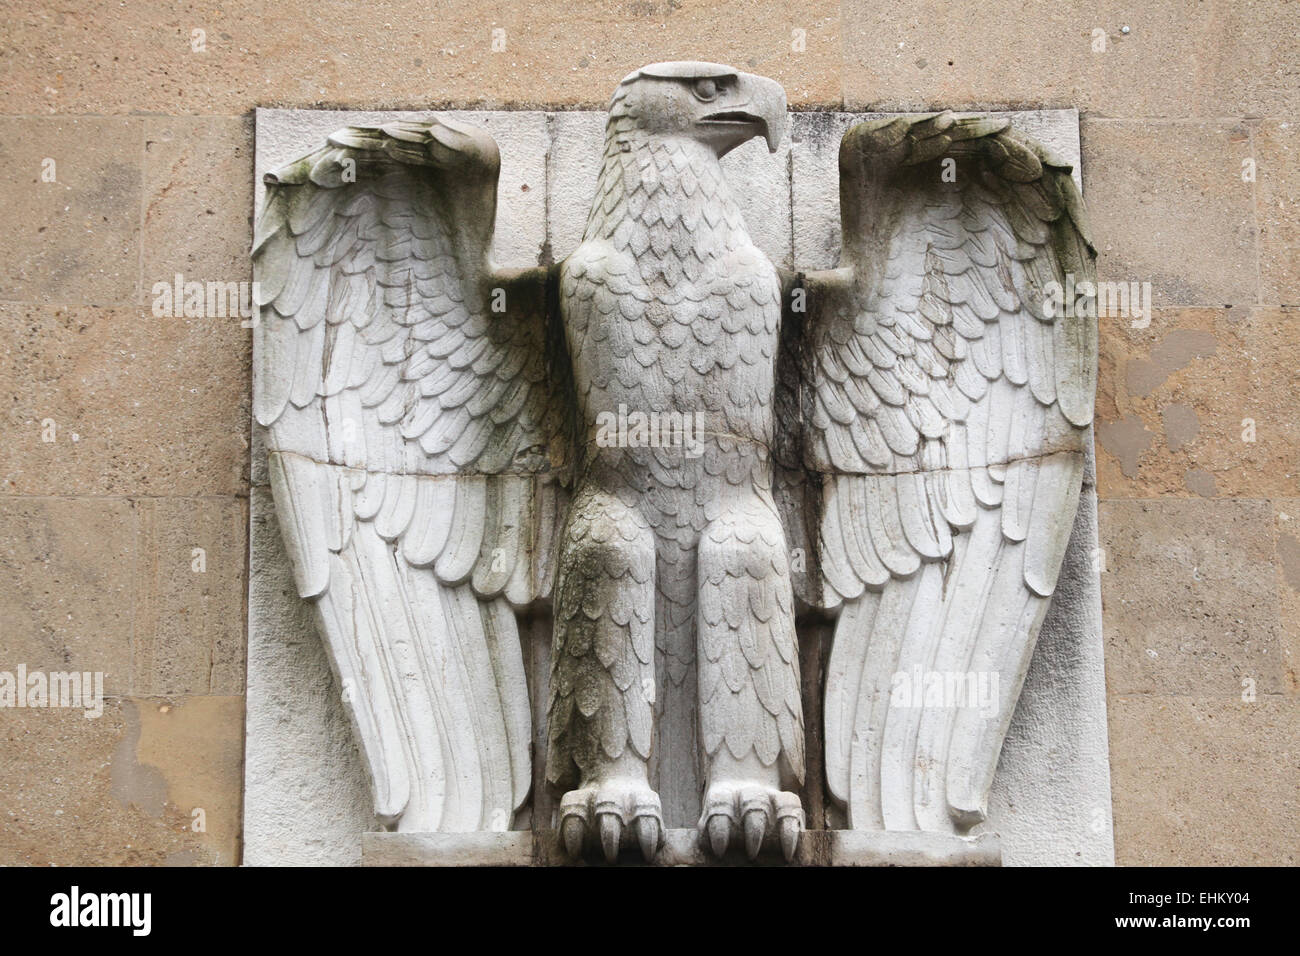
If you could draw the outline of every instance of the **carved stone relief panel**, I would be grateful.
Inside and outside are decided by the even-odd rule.
[[[255,332],[255,440],[245,861],[356,862],[363,841],[368,862],[549,862],[642,859],[658,862],[1110,862],[1111,853],[1090,428],[1096,369],[1096,323],[1085,301],[1060,296],[1092,278],[1092,253],[1077,185],[1077,121],[1072,112],[981,117],[788,114],[779,84],[713,63],[665,63],[639,69],[618,86],[608,113],[258,114],[258,171],[266,174],[253,252],[261,313]]]

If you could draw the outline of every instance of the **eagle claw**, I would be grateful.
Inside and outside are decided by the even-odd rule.
[[[721,860],[731,843],[733,832],[743,833],[744,848],[749,860],[755,860],[766,843],[778,844],[787,863],[793,860],[805,825],[803,811],[797,795],[767,786],[731,783],[714,785],[709,788],[699,826],[710,850]]]
[[[606,862],[615,863],[621,850],[635,842],[647,862],[653,861],[663,843],[663,827],[660,800],[645,784],[614,780],[571,791],[562,797],[560,833],[565,852],[572,858],[579,858],[588,850],[594,851],[598,848]]]

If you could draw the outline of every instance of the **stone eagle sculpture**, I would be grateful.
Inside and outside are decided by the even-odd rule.
[[[625,78],[612,98],[599,180],[582,243],[559,264],[510,270],[491,261],[499,156],[490,135],[447,118],[335,132],[324,147],[270,174],[253,250],[261,318],[256,328],[256,418],[265,428],[272,491],[299,593],[313,604],[369,771],[378,820],[398,831],[508,830],[532,788],[532,717],[516,613],[549,608],[554,635],[548,694],[546,777],[563,794],[553,821],[568,852],[659,851],[667,817],[692,816],[708,849],[794,852],[806,823],[797,792],[806,769],[796,613],[819,612],[835,619],[832,655],[816,690],[824,695],[824,775],[851,828],[965,833],[982,818],[1000,750],[1067,545],[1080,491],[1096,384],[1096,322],[1088,308],[1052,308],[1052,284],[1091,279],[1093,255],[1069,166],[998,120],[927,114],[856,125],[840,146],[843,267],[811,274],[779,271],[752,243],[718,159],[756,135],[775,152],[786,122],[785,92],[774,81],[705,62],[648,65]],[[897,697],[895,675],[913,671],[993,674],[996,697],[988,709]]]

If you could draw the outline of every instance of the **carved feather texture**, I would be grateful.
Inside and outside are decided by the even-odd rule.
[[[548,714],[550,723],[547,774],[552,783],[573,781],[605,760],[617,760],[629,748],[644,761],[651,755],[655,693],[654,587],[655,545],[650,527],[636,511],[612,499],[582,494],[575,500],[560,561],[556,590],[555,635]]]
[[[766,767],[784,755],[796,780],[803,781],[804,751],[797,642],[794,626],[794,609],[785,538],[775,510],[757,501],[723,521],[710,525],[699,545],[699,694],[703,751],[712,757],[724,746],[735,759],[743,759],[752,751]]]
[[[862,124],[847,132],[841,148],[845,270],[808,276],[809,314],[797,374],[784,376],[778,404],[803,410],[804,463],[780,469],[787,521],[817,553],[814,570],[798,579],[801,596],[813,605],[840,609],[826,685],[826,763],[829,786],[856,828],[920,829],[963,832],[983,817],[994,768],[1069,539],[1081,484],[1096,372],[1096,326],[1089,314],[1053,318],[1043,306],[1048,282],[1092,279],[1094,254],[1084,231],[1081,202],[1067,166],[999,121],[938,115]],[[984,682],[995,698],[986,702],[899,694],[917,675],[951,675]],[[955,162],[955,182],[944,179],[944,159]]]
[[[514,608],[549,592],[556,522],[564,507],[566,377],[548,361],[547,271],[500,272],[488,264],[499,155],[487,134],[448,121],[341,130],[323,148],[267,176],[267,197],[253,249],[261,312],[255,340],[256,417],[266,428],[272,487],[298,589],[314,602],[372,780],[378,817],[402,830],[507,829],[530,789],[530,719]]]

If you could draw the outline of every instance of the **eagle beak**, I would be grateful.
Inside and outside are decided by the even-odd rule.
[[[750,100],[752,112],[761,126],[762,132],[771,153],[775,153],[784,134],[787,114],[786,94],[783,87],[775,81],[764,77],[753,75],[743,75],[742,86],[751,86]]]
[[[784,134],[786,119],[786,98],[784,88],[773,80],[755,75],[739,73],[732,95],[717,104],[719,108],[701,118],[700,124],[716,129],[730,127],[730,135],[721,136],[721,155],[751,138],[760,135],[766,140],[770,152],[775,153]]]

